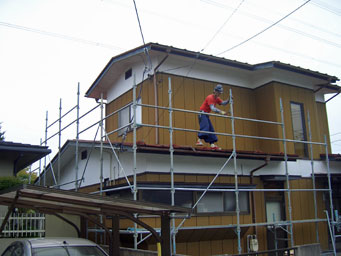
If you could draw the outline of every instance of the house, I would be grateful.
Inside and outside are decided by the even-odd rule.
[[[253,65],[155,43],[149,43],[112,58],[86,93],[86,97],[96,99],[105,109],[105,124],[99,141],[69,140],[61,150],[60,158],[61,167],[60,188],[77,190],[92,193],[104,193],[109,196],[194,208],[190,216],[173,216],[173,252],[189,255],[210,255],[243,253],[257,250],[263,251],[317,243],[324,250],[329,249],[329,233],[326,210],[333,221],[336,217],[333,210],[340,210],[340,180],[341,168],[340,155],[331,153],[326,106],[324,95],[339,92],[340,88],[336,83],[337,77],[275,61]],[[212,150],[208,147],[199,147],[195,145],[199,128],[197,117],[199,108],[204,99],[219,82],[224,88],[223,99],[230,98],[230,104],[226,106],[227,116],[214,115],[210,117],[215,128],[221,150]],[[120,227],[121,243],[125,246],[156,250],[155,240],[149,238],[148,232],[127,220],[123,220]],[[58,162],[56,157],[44,174],[49,185],[53,185],[52,169],[57,169]],[[160,227],[160,219],[144,215],[139,217],[154,227]],[[89,226],[89,237],[96,240],[100,233],[97,228]]]
[[[26,144],[8,141],[0,141],[0,177],[5,177],[16,176],[19,171],[31,165],[45,156],[52,152],[47,146],[45,146]],[[46,219],[38,214],[34,216],[33,214],[17,214],[16,216],[12,215],[11,221],[9,222],[9,226],[5,227],[6,233],[5,231],[3,235],[8,238],[0,238],[0,253],[15,239],[7,237],[20,237],[23,235],[27,236],[29,227],[33,222],[29,220],[34,218],[35,225]],[[8,211],[8,207],[1,204],[0,207],[0,227],[3,222],[4,217]],[[30,234],[34,236],[40,236],[45,232],[41,229],[37,230],[31,227]],[[13,229],[15,221],[23,223],[25,220],[25,228],[24,225],[16,225],[16,230]]]
[[[0,141],[0,176],[16,176],[17,172],[23,169],[39,160],[50,153],[52,151],[45,146],[41,146],[26,144],[18,143],[6,141]]]

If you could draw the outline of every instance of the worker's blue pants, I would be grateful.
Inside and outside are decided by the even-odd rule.
[[[202,132],[204,131],[215,132],[214,128],[210,120],[208,115],[203,114],[199,114],[199,118],[200,132],[198,133],[198,137],[206,142],[211,144],[217,142],[218,140],[217,136],[214,134],[210,134]]]

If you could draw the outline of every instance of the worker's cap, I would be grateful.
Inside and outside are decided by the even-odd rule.
[[[223,93],[223,88],[221,84],[217,84],[214,89],[214,91],[221,93]]]

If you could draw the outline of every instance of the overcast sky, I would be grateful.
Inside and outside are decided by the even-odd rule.
[[[132,0],[0,0],[0,120],[7,141],[35,144],[39,144],[44,135],[46,111],[49,111],[49,124],[58,118],[60,97],[64,113],[76,104],[77,83],[80,82],[81,103],[81,114],[94,105],[94,100],[84,98],[84,94],[110,59],[114,56],[143,44]],[[341,0],[312,0],[278,23],[277,22],[306,2],[301,0],[178,0],[136,0],[145,42],[153,42],[205,53],[252,64],[275,60],[332,75],[341,78]],[[327,103],[329,122],[333,153],[341,153],[341,122],[339,112],[341,108],[341,95]],[[75,138],[75,129],[63,134],[63,140]],[[241,43],[269,27],[270,28],[247,42]]]

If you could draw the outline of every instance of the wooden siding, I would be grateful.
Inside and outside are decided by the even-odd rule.
[[[313,91],[308,89],[296,87],[294,86],[283,84],[277,82],[273,82],[270,86],[273,86],[274,90],[274,95],[275,105],[279,106],[279,99],[282,99],[284,113],[285,131],[285,135],[287,139],[293,139],[293,135],[291,114],[290,103],[293,102],[299,103],[303,105],[304,115],[305,119],[304,122],[306,129],[306,137],[308,141],[309,139],[308,112],[310,117],[312,140],[314,142],[324,142],[323,138],[327,128],[328,132],[328,125],[325,108],[321,108],[320,104],[315,101],[315,95]],[[313,155],[314,159],[320,159],[320,154],[326,152],[322,147],[317,145],[313,145]],[[293,154],[295,153],[293,143],[287,143],[287,152]],[[284,144],[280,143],[280,151],[284,153],[283,145]],[[278,108],[278,121],[281,121],[280,116],[279,107]],[[282,132],[279,132],[280,136],[282,135]],[[309,146],[308,144],[308,152],[309,150]],[[329,134],[326,135],[329,137]]]
[[[310,90],[276,82],[272,82],[254,90],[223,84],[224,92],[220,98],[225,99],[229,98],[229,90],[232,89],[234,105],[234,116],[271,121],[281,122],[280,105],[280,97],[283,103],[285,126],[286,130],[285,135],[287,139],[293,139],[290,101],[302,103],[304,108],[306,133],[307,139],[309,139],[307,114],[309,111],[311,122],[312,142],[323,142],[325,133],[329,141],[328,125],[325,104],[316,103],[314,92]],[[166,74],[157,74],[157,84],[158,106],[169,107],[168,80],[170,76],[172,87],[172,107],[182,109],[198,111],[205,97],[213,92],[216,83]],[[235,130],[236,134],[265,137],[282,138],[282,127],[278,125],[250,122],[250,121],[235,120]],[[237,150],[260,151],[271,153],[284,152],[283,143],[276,141],[236,137],[236,144]],[[158,137],[156,128],[146,127],[139,127],[137,131],[137,141],[142,141],[148,144],[160,144],[169,145],[169,129],[158,128]],[[142,107],[142,123],[153,125],[157,123],[162,126],[169,126],[169,110]],[[197,114],[174,111],[172,127],[199,130]],[[145,81],[137,87],[137,96],[141,95],[143,104],[155,105],[154,86],[153,79]],[[184,146],[194,146],[197,138],[196,132],[173,131],[173,144]],[[120,108],[132,102],[132,89],[106,105],[107,115]],[[231,134],[231,119],[221,117],[210,117],[211,121],[217,132]],[[232,138],[228,136],[218,135],[218,145],[225,149],[232,149]],[[117,128],[118,114],[109,117],[106,123],[106,131],[110,132]],[[313,149],[315,159],[319,158],[320,153],[325,153],[324,147],[315,145]],[[287,143],[287,153],[295,154],[293,143]],[[116,132],[109,137],[114,141],[122,141]],[[132,142],[132,135],[130,131],[125,141]],[[229,105],[219,107],[229,112]],[[157,121],[154,120],[157,114]]]
[[[292,191],[291,194],[292,216],[292,221],[298,220],[315,219],[313,191]],[[316,237],[316,227],[315,223],[297,223],[293,225],[294,241],[295,245],[311,244],[317,242]],[[319,242],[323,250],[328,249],[328,231],[326,222],[318,222]],[[290,182],[290,189],[312,189],[312,180],[307,178],[303,178],[291,181]],[[324,212],[325,208],[326,210],[323,198],[323,192],[316,192],[317,214],[317,218],[323,219],[327,218]],[[289,219],[288,207],[286,208],[287,219]],[[320,184],[317,182],[316,188],[322,188]],[[288,205],[287,198],[287,193],[286,196],[286,205]]]

